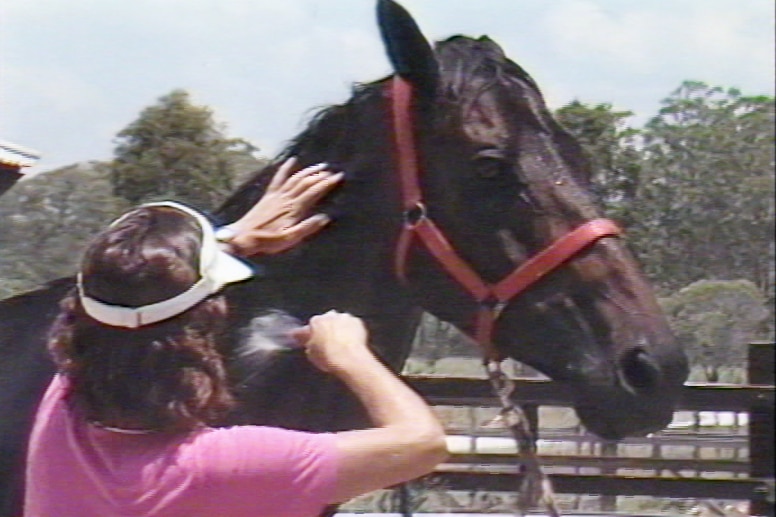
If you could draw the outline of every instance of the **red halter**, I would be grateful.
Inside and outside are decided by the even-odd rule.
[[[597,219],[586,222],[559,239],[518,267],[496,284],[487,283],[458,255],[444,235],[427,214],[419,184],[419,162],[415,144],[411,105],[412,101],[412,86],[400,76],[394,76],[391,86],[393,132],[400,180],[405,220],[397,245],[395,260],[396,274],[402,281],[406,281],[406,265],[409,248],[416,237],[444,268],[480,305],[475,324],[474,338],[483,349],[488,359],[499,359],[500,355],[491,342],[493,327],[503,309],[509,301],[591,244],[604,237],[621,235],[621,231],[613,221],[606,219]]]

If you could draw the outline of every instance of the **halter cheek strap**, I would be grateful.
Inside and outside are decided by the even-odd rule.
[[[502,359],[492,342],[492,334],[495,323],[504,308],[511,300],[587,247],[604,237],[619,236],[622,230],[610,219],[596,219],[586,222],[559,239],[521,265],[497,283],[489,284],[460,257],[438,226],[429,218],[422,197],[419,180],[419,162],[415,143],[411,104],[412,100],[412,86],[400,76],[394,76],[391,84],[393,134],[402,195],[402,199],[405,221],[398,240],[395,257],[395,273],[405,283],[407,279],[407,265],[409,249],[414,241],[419,241],[444,269],[449,274],[459,283],[480,306],[476,316],[474,338],[483,349],[487,359]]]

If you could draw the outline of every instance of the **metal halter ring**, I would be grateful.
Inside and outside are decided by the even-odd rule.
[[[492,295],[480,302],[481,307],[485,309],[490,311],[494,319],[498,318],[506,307],[509,301],[503,301],[496,298],[496,297]]]
[[[427,209],[424,203],[419,201],[413,207],[406,210],[403,215],[404,223],[407,228],[412,229],[421,224],[427,217]]]

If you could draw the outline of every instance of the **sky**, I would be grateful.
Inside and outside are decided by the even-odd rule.
[[[44,158],[29,171],[33,174],[82,161],[111,159],[116,133],[138,118],[140,111],[177,87],[187,90],[196,104],[209,106],[228,136],[244,138],[260,148],[260,154],[271,156],[299,131],[316,108],[346,100],[353,82],[369,82],[390,73],[375,19],[374,0],[1,0],[0,5],[0,138],[40,151]],[[685,80],[699,80],[715,86],[740,88],[747,95],[774,95],[774,9],[772,0],[402,0],[428,38],[435,41],[455,34],[488,35],[536,79],[552,109],[576,99],[589,104],[605,103],[636,113],[631,124],[638,126],[657,113],[661,102]]]

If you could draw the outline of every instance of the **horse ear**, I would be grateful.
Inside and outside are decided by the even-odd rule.
[[[430,98],[435,94],[439,78],[439,68],[431,46],[421,32],[413,17],[400,5],[392,0],[378,0],[377,7],[378,22],[383,40],[387,53],[396,73],[412,83],[421,97]]]

